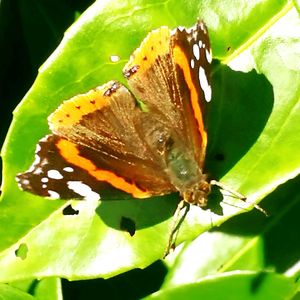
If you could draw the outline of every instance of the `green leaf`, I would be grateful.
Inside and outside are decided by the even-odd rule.
[[[4,284],[0,283],[0,294],[2,299],[9,300],[33,300],[36,299],[32,296],[22,291],[7,284]]]
[[[34,298],[34,299],[39,300],[58,300],[62,299],[62,295],[61,284],[60,279],[56,278],[45,278],[47,279],[37,280],[25,280],[11,283],[10,286],[23,291],[35,297]],[[1,293],[0,291],[0,295],[2,295]]]
[[[62,293],[61,282],[59,278],[47,278],[39,281],[35,289],[34,294],[37,300],[62,300]]]
[[[62,101],[112,79],[123,81],[121,70],[132,52],[151,29],[164,25],[174,27],[179,25],[190,26],[199,18],[203,18],[209,28],[214,56],[235,69],[244,71],[256,68],[250,73],[234,72],[224,65],[215,67],[213,74],[215,80],[213,105],[210,111],[207,171],[233,188],[247,195],[251,204],[225,197],[220,207],[221,211],[213,214],[196,207],[191,208],[177,241],[194,238],[213,224],[218,226],[233,215],[243,212],[271,192],[279,185],[299,174],[300,159],[298,151],[300,145],[299,124],[299,41],[297,34],[300,28],[298,14],[290,1],[239,1],[239,5],[225,1],[151,1],[103,1],[99,0],[86,11],[66,33],[62,42],[40,69],[36,81],[14,113],[14,118],[2,152],[4,164],[4,176],[2,200],[0,207],[0,281],[6,282],[35,277],[56,276],[76,279],[112,276],[136,267],[143,268],[162,256],[166,245],[178,196],[174,195],[147,200],[124,200],[98,203],[51,201],[19,191],[14,178],[16,174],[27,169],[33,160],[35,145],[39,139],[48,133],[47,117]],[[135,230],[135,234],[120,230],[123,218],[129,219]],[[79,211],[79,215],[64,215],[62,210],[70,204]],[[121,60],[114,64],[110,59],[111,55],[118,55]],[[20,247],[27,250],[25,255],[19,255]],[[222,154],[223,161],[214,160]]]
[[[27,280],[16,282],[9,284],[0,284],[0,298],[7,300],[28,300],[32,299],[39,300],[58,300],[62,299],[62,296],[60,280],[56,278],[46,278],[48,279],[43,279],[39,281],[37,280]]]
[[[254,299],[273,299],[271,300],[291,299],[291,297],[295,292],[296,288],[294,283],[291,279],[279,274],[268,272],[233,271],[225,273],[212,277],[205,278],[195,283],[187,284],[160,291],[145,299],[148,299],[197,299],[210,299],[214,300],[231,299],[241,300]]]

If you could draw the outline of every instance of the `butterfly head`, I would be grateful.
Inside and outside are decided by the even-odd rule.
[[[196,205],[203,208],[207,207],[207,203],[208,195],[209,194],[211,190],[211,186],[209,182],[207,182],[207,176],[203,173],[201,180],[195,184],[181,192],[184,201],[191,204]]]

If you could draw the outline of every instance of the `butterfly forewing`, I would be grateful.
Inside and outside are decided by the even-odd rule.
[[[193,27],[189,29],[181,27],[175,29],[171,39],[171,47],[173,55],[174,63],[176,67],[176,77],[181,95],[183,100],[183,111],[185,115],[186,122],[188,123],[189,134],[195,138],[193,139],[195,152],[199,154],[197,158],[201,165],[203,164],[207,142],[207,137],[204,118],[206,109],[206,104],[211,101],[210,71],[211,55],[210,45],[206,26],[200,21]],[[197,140],[197,131],[201,138]],[[201,139],[201,145],[198,144]]]
[[[202,166],[205,154],[207,140],[203,117],[204,104],[209,101],[209,92],[210,87],[209,83],[210,47],[206,28],[202,22],[198,22],[195,26],[187,30],[184,28],[178,28],[173,31],[165,27],[150,32],[141,45],[133,54],[130,60],[124,68],[123,72],[127,78],[131,90],[147,107],[151,112],[160,114],[160,120],[165,123],[165,126],[170,128],[170,135],[172,139],[184,146],[185,150],[190,151],[199,165]],[[205,94],[200,79],[207,82]]]

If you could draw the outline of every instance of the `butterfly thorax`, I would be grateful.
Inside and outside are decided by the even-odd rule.
[[[183,145],[179,146],[178,144],[174,143],[168,150],[166,155],[167,169],[168,174],[172,183],[180,193],[182,197],[186,202],[202,207],[206,207],[207,203],[207,197],[210,192],[210,185],[207,181],[207,175],[202,173],[202,169],[198,162],[197,162],[193,153],[188,151],[184,151]]]

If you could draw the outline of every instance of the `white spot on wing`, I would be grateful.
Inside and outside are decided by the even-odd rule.
[[[40,152],[41,148],[42,147],[38,144],[36,145],[35,154],[35,159],[31,166],[28,170],[27,172],[33,172],[35,168],[39,163],[40,165],[41,160],[40,156],[36,153]]]
[[[74,169],[71,167],[66,167],[62,169],[65,171],[68,172],[74,172]]]
[[[203,43],[202,44],[202,40],[199,40],[198,45],[199,43],[199,48],[201,48]]]
[[[193,53],[196,59],[199,60],[200,58],[200,50],[198,45],[197,44],[193,44]]]
[[[193,29],[193,27],[186,29],[186,31],[188,34],[192,34],[191,33]]]
[[[54,199],[59,199],[60,197],[60,196],[57,192],[50,190],[48,190],[49,198]]]
[[[35,159],[31,166],[28,170],[28,172],[33,172],[35,168],[39,163],[40,165],[40,162],[41,160],[39,155],[37,154],[35,154]]]
[[[55,170],[49,170],[47,173],[48,177],[52,179],[57,179],[55,180],[63,179],[63,177],[61,173],[59,171]]]
[[[43,173],[42,168],[39,167],[32,173],[37,175]]]
[[[195,66],[195,62],[194,59],[191,59],[190,64],[191,62],[191,67],[193,70]]]
[[[92,190],[89,186],[85,184],[80,181],[68,181],[67,184],[69,189],[73,190],[75,192],[80,195],[84,197],[85,200],[98,200],[100,199],[100,195]]]
[[[47,135],[39,140],[41,141],[39,142],[47,142],[47,141],[49,137],[49,135]]]
[[[200,65],[199,72],[199,80],[202,91],[203,90],[205,98],[206,101],[209,102],[211,101],[212,92],[211,90],[211,86],[209,85],[207,77],[205,73],[205,71]]]
[[[40,157],[37,153],[35,156],[35,160],[33,164],[36,165],[39,163],[40,163]]]
[[[183,32],[185,28],[183,26],[179,26],[177,27],[180,32]]]
[[[42,162],[41,160],[41,165],[43,166],[47,164],[48,164],[48,162],[47,158],[43,158]]]
[[[46,183],[50,180],[46,177],[43,177],[41,180],[42,183]]]
[[[211,63],[212,61],[212,55],[211,50],[205,49],[206,57],[208,62]]]
[[[29,185],[29,180],[28,179],[24,179],[20,182],[22,182],[22,185]]]
[[[47,188],[47,185],[46,184],[42,184],[42,188]]]

